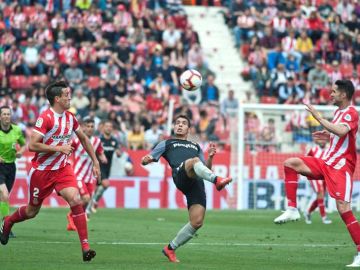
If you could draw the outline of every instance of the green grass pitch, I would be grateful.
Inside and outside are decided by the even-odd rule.
[[[14,230],[18,238],[10,240],[7,246],[0,246],[0,270],[20,269],[33,270],[108,269],[150,270],[157,269],[218,269],[222,270],[235,269],[272,269],[276,270],[303,269],[345,269],[345,265],[352,262],[355,248],[344,224],[336,213],[329,215],[334,222],[330,225],[321,225],[318,213],[314,214],[312,225],[306,225],[303,220],[285,225],[274,225],[272,221],[281,212],[269,211],[208,211],[204,226],[192,241],[177,250],[177,256],[182,261],[178,264],[170,264],[160,251],[163,247],[187,221],[187,210],[145,210],[99,209],[98,213],[93,215],[88,225],[90,243],[97,253],[96,259],[89,263],[82,263],[80,248],[76,232],[66,232],[66,209],[42,209],[36,219],[15,225]]]

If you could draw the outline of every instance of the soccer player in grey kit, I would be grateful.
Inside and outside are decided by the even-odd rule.
[[[196,232],[203,224],[206,208],[206,197],[203,179],[204,180],[214,183],[218,191],[222,190],[225,186],[231,182],[233,178],[223,178],[215,175],[211,170],[213,157],[216,153],[215,145],[211,144],[208,154],[208,160],[205,161],[203,152],[198,144],[187,140],[188,133],[190,128],[190,121],[186,115],[180,115],[175,118],[174,128],[175,138],[173,138],[159,142],[150,153],[142,158],[142,165],[146,165],[152,162],[158,161],[162,155],[172,168],[172,177],[177,188],[186,196],[189,215],[189,222],[178,232],[176,236],[162,251],[164,255],[168,257],[169,261],[175,263],[180,261],[176,259],[175,250],[190,240],[194,236]]]

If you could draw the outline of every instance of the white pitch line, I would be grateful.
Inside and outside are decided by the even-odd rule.
[[[317,248],[321,247],[326,248],[326,247],[330,248],[339,247],[348,247],[351,245],[337,244],[296,244],[274,243],[219,243],[213,242],[215,243],[189,243],[186,245],[201,246],[227,246],[232,247],[236,246],[243,247],[300,247]],[[100,245],[115,245],[126,246],[126,245],[130,246],[134,245],[147,246],[164,245],[168,243],[154,242],[107,242],[101,241],[103,242],[93,242],[93,244]],[[52,244],[77,244],[77,242],[63,241],[18,241],[16,240],[12,242],[18,243],[22,243],[27,244],[25,243]]]

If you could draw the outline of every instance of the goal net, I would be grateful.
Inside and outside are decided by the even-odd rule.
[[[233,125],[231,131],[231,137],[238,140],[232,140],[232,153],[231,164],[237,168],[236,179],[235,183],[237,192],[236,208],[240,210],[247,209],[283,209],[286,204],[283,167],[283,162],[288,158],[306,154],[309,149],[315,145],[312,139],[311,133],[322,128],[319,124],[305,109],[305,105],[293,105],[241,104],[237,116],[237,125]],[[303,211],[315,196],[309,182],[306,178],[301,176],[299,182],[299,186],[297,194],[298,206]],[[360,210],[360,183],[359,156],[358,163],[354,178],[352,206]],[[330,106],[314,106],[326,118],[331,120],[336,107]],[[328,211],[336,210],[335,201],[326,195],[325,203]],[[357,149],[360,150],[360,140],[357,140]]]

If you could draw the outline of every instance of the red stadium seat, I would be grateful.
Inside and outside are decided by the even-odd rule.
[[[323,64],[323,66],[322,66],[325,71],[329,74],[331,74],[333,71],[333,67],[329,64]]]
[[[4,18],[9,17],[10,16],[12,12],[12,8],[8,6],[5,6],[3,10],[3,14]]]
[[[25,15],[29,18],[33,16],[36,12],[35,6],[23,6],[23,11]]]
[[[346,64],[341,64],[340,67],[340,71],[344,77],[349,78],[351,78],[353,74],[353,69],[354,69],[352,64],[348,63]]]
[[[240,49],[241,50],[241,54],[244,59],[246,59],[248,56],[250,52],[250,45],[248,44],[243,44]]]
[[[31,85],[31,80],[29,80],[26,76],[20,75],[12,75],[14,76],[10,76],[9,79],[10,87],[13,89],[26,89],[31,88],[32,84]]]
[[[263,96],[260,98],[260,102],[264,104],[277,104],[278,102],[278,101],[276,97],[267,96]]]
[[[91,89],[95,89],[99,87],[100,78],[97,76],[89,76],[88,79],[88,87]]]

